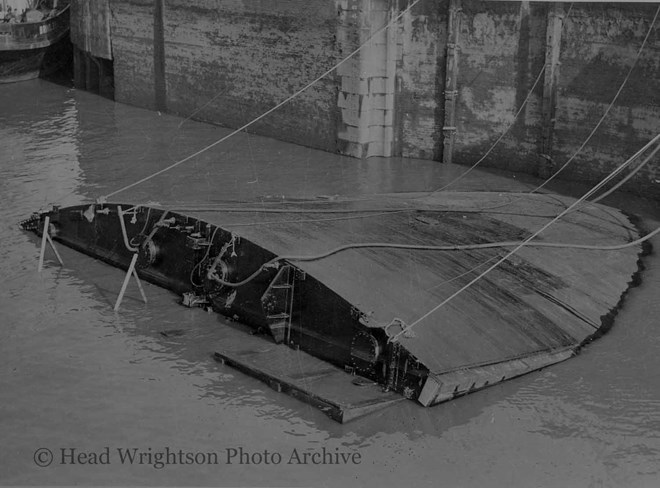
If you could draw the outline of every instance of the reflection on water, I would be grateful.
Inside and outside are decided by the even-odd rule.
[[[123,273],[68,249],[61,249],[66,267],[60,268],[51,260],[42,275],[36,274],[38,240],[20,231],[15,223],[51,203],[68,204],[96,199],[176,161],[228,133],[223,129],[120,105],[95,96],[39,81],[1,87],[0,193],[2,197],[0,265],[3,281],[0,302],[0,484],[26,484],[301,485],[544,486],[657,486],[660,482],[660,334],[655,317],[660,316],[658,258],[650,256],[642,285],[631,292],[613,330],[570,361],[432,409],[423,409],[409,402],[346,425],[334,423],[317,410],[271,390],[259,382],[213,362],[210,354],[231,327],[218,315],[179,307],[173,294],[147,284],[147,306],[129,291],[119,314],[111,312]],[[191,161],[185,172],[175,170],[116,196],[125,201],[197,202],[347,195],[434,189],[453,179],[462,169],[429,162],[375,159],[359,161],[243,134]],[[32,455],[37,448],[75,447],[91,451],[107,446],[223,452],[230,447],[286,453],[294,449],[347,449],[361,453],[360,465],[169,466],[159,470],[149,466],[53,465],[48,468],[36,468]],[[506,189],[509,181],[498,175],[480,173],[461,182],[461,188]],[[651,226],[658,218],[657,207],[647,202],[639,202]]]

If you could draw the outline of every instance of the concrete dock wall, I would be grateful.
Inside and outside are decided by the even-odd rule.
[[[472,164],[481,158],[497,139],[510,127],[506,135],[482,164],[526,171],[530,164],[535,164],[541,149],[541,104],[543,89],[543,79],[539,80],[524,108],[516,120],[516,114],[532,88],[545,62],[545,40],[548,3],[534,4],[515,2],[469,2],[463,1],[459,40],[457,82],[458,92],[456,108],[456,139],[454,147],[454,162]]]
[[[449,0],[443,1],[423,1],[413,8],[410,14],[405,15],[397,25],[398,38],[400,46],[397,61],[397,79],[396,104],[398,144],[396,153],[406,157],[442,160],[443,127],[444,123],[444,98],[446,67],[446,54],[448,38],[448,12]],[[399,7],[407,5],[404,1]]]
[[[130,104],[157,109],[156,95],[163,97],[158,108],[187,117],[194,112],[194,118],[237,128],[270,109],[338,62],[340,58],[335,38],[337,27],[338,12],[334,3],[321,0],[251,1],[167,0],[159,13],[156,8],[159,2],[149,1],[120,0],[112,2],[113,16],[113,45],[115,56],[116,100]],[[311,145],[327,150],[336,150],[337,76],[330,76],[312,87],[296,99],[254,126],[251,131],[284,140]],[[160,61],[164,65],[163,80],[154,75]],[[158,24],[162,23],[162,39],[158,34]],[[158,60],[158,49],[163,51],[163,59]],[[162,93],[157,94],[159,81]]]
[[[607,109],[634,62],[657,9],[658,4],[618,4],[584,5],[576,4],[571,15],[567,20],[562,42],[561,66],[559,84],[561,93],[558,99],[555,129],[554,160],[555,167],[572,156]],[[587,180],[609,172],[660,132],[660,17],[623,90],[591,141],[566,170],[565,178]],[[653,163],[646,166],[628,186],[643,195],[653,195],[660,197],[660,158],[656,158]]]
[[[110,32],[110,15],[109,0],[76,0],[71,3],[71,13],[70,17],[71,27],[71,41],[81,50],[95,57],[112,60],[112,50]]]
[[[287,141],[361,158],[373,156],[402,156],[473,164],[511,126],[507,133],[482,164],[548,176],[573,155],[604,113],[634,61],[657,7],[651,4],[585,3],[504,2],[462,0],[422,1],[387,31],[380,28],[410,4],[405,0],[117,0],[83,0],[108,5],[116,100],[236,128],[259,116],[344,59],[368,39],[374,37],[362,50],[290,103],[253,125],[250,131]],[[660,36],[653,32],[623,91],[594,137],[562,174],[563,178],[592,181],[603,176],[652,137],[660,125]],[[639,192],[660,196],[658,163],[653,163],[630,182]],[[79,49],[99,44],[74,33]],[[73,30],[90,22],[73,21]],[[529,93],[529,99],[518,117],[514,118]]]
[[[112,63],[113,58],[110,25],[111,14],[109,0],[76,0],[71,3],[71,39],[73,46],[74,72],[74,84],[77,88],[97,93],[108,98],[114,98],[113,74]]]
[[[463,2],[463,21],[460,41],[458,122],[454,161],[465,164],[476,162],[512,123],[511,128],[491,154],[482,164],[527,172],[547,178],[572,158],[606,112],[633,65],[650,25],[658,5],[634,4],[563,4],[512,2]],[[589,181],[600,179],[634,153],[660,131],[660,25],[656,25],[656,32],[650,36],[634,69],[616,101],[591,139],[561,174],[562,179]],[[645,194],[660,196],[659,163],[654,161],[632,179],[626,188]],[[553,80],[546,77],[553,49],[557,51]],[[531,90],[529,100],[514,124],[514,116]],[[535,81],[545,62],[547,71],[532,90]],[[555,39],[548,38],[554,21],[556,25]]]

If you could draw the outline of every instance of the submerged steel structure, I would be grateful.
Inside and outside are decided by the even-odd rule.
[[[641,245],[621,246],[638,238],[638,230],[622,212],[598,204],[586,205],[571,213],[443,307],[421,320],[422,316],[571,203],[571,198],[535,194],[472,192],[445,192],[441,194],[395,194],[367,200],[339,199],[267,204],[224,204],[170,208],[154,206],[98,203],[53,209],[23,221],[22,228],[42,234],[46,217],[50,220],[48,232],[54,240],[126,270],[135,261],[139,277],[180,294],[184,304],[206,306],[259,332],[234,345],[218,345],[217,358],[319,407],[335,419],[345,421],[405,397],[430,406],[565,359],[611,324],[612,318],[638,270]],[[337,374],[352,381],[326,392]]]

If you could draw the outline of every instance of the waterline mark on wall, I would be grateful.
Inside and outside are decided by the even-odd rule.
[[[216,451],[196,451],[174,448],[167,446],[159,449],[130,447],[106,447],[95,450],[84,450],[72,447],[61,447],[53,449],[42,447],[35,450],[33,457],[35,465],[43,468],[57,465],[76,466],[114,465],[135,466],[147,466],[157,469],[173,466],[188,465],[225,465],[248,466],[289,465],[358,465],[362,463],[361,453],[351,449],[329,448],[299,449],[295,448],[279,451],[266,449],[253,451],[240,447],[229,447]]]

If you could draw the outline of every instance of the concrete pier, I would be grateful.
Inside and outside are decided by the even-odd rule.
[[[113,54],[111,45],[110,24],[110,9],[108,0],[90,0],[85,1],[76,1],[71,4],[71,39],[73,44],[74,84],[76,88],[96,93],[107,98],[114,99],[114,83]]]

